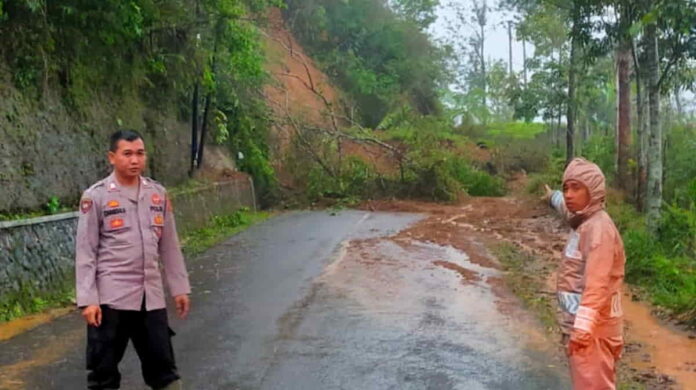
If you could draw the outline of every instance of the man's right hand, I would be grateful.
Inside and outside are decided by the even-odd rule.
[[[85,319],[88,325],[96,327],[100,326],[102,318],[102,312],[100,306],[96,305],[91,305],[84,308],[82,312],[82,315]]]
[[[544,196],[541,197],[541,200],[545,202],[549,202],[554,192],[548,185],[549,184],[545,184],[544,187],[544,192],[545,190]]]

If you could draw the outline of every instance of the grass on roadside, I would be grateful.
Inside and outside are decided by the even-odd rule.
[[[219,215],[212,217],[207,226],[193,231],[183,237],[181,241],[183,250],[186,256],[192,256],[198,254],[219,243],[231,236],[244,230],[250,226],[271,217],[271,213],[263,211],[257,212],[253,212],[246,208],[243,208],[231,214],[227,215]]]
[[[656,305],[676,321],[692,329],[696,329],[696,261],[694,255],[696,224],[696,211],[669,206],[664,207],[656,237],[647,232],[644,217],[635,210],[631,205],[613,197],[608,198],[608,210],[622,234],[626,252],[626,281],[637,287],[652,304]]]
[[[50,293],[35,291],[31,289],[27,288],[17,293],[3,295],[0,301],[0,323],[9,321],[13,319],[36,313],[42,312],[49,309],[60,307],[64,307],[74,303],[75,291],[74,286],[74,282],[71,280],[56,288]]]
[[[545,289],[542,269],[542,264],[530,254],[524,252],[513,245],[506,243],[494,248],[494,252],[504,269],[504,278],[506,283],[518,297],[522,300],[525,305],[535,313],[547,330],[556,332],[555,302],[552,295],[542,293]]]

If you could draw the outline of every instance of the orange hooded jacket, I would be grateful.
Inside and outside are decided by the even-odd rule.
[[[623,315],[621,301],[621,287],[624,277],[625,256],[623,243],[619,233],[610,217],[604,209],[606,193],[604,176],[597,165],[577,157],[568,165],[562,181],[575,180],[588,187],[591,202],[581,211],[572,214],[566,209],[561,191],[556,191],[551,198],[551,204],[558,211],[565,216],[573,229],[569,237],[558,272],[557,289],[559,304],[559,322],[564,334],[571,334],[574,330],[587,333],[595,337],[614,337],[622,335]]]

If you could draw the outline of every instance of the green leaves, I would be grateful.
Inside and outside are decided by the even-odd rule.
[[[341,2],[325,0],[289,0],[288,5],[288,19],[294,32],[323,68],[357,104],[362,118],[362,124],[371,127],[377,126],[388,112],[406,102],[422,114],[431,114],[439,111],[438,88],[444,77],[443,53],[430,42],[422,27],[430,22],[431,14],[437,2],[430,0],[404,0],[394,4],[397,13],[378,0],[360,0]]]
[[[55,214],[61,210],[62,206],[60,201],[58,197],[54,196],[50,198],[50,200],[45,205],[45,207],[49,214]]]

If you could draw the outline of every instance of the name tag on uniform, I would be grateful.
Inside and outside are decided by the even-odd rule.
[[[103,212],[105,218],[106,217],[118,214],[123,214],[126,212],[125,208],[118,208],[114,209],[106,210]]]

